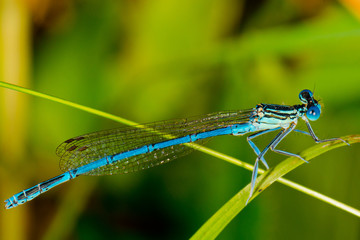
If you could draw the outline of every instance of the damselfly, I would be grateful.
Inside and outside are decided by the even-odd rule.
[[[169,162],[178,157],[186,155],[195,148],[187,146],[189,143],[204,144],[213,137],[223,135],[231,135],[238,136],[250,133],[255,133],[247,137],[248,142],[257,156],[255,162],[251,180],[251,190],[248,200],[252,197],[258,172],[259,160],[263,163],[265,167],[269,168],[264,156],[269,149],[277,153],[298,158],[306,162],[300,155],[277,149],[275,148],[290,132],[295,131],[310,135],[316,143],[343,139],[336,138],[321,140],[316,136],[308,120],[315,121],[320,117],[321,107],[317,100],[313,99],[313,93],[309,90],[302,90],[299,95],[302,104],[291,106],[268,104],[258,104],[254,109],[220,112],[184,119],[171,120],[145,124],[140,127],[128,127],[102,131],[83,135],[78,137],[72,138],[64,142],[55,150],[60,159],[60,168],[64,173],[30,188],[20,192],[5,201],[5,208],[9,209],[25,203],[54,187],[82,175],[105,175],[118,174],[138,171]],[[261,151],[252,141],[256,137],[276,130],[280,131],[273,140]],[[309,132],[295,130],[299,118],[304,119]]]

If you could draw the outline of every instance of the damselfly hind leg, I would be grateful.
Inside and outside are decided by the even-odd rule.
[[[250,193],[245,205],[247,205],[249,200],[250,200],[253,194],[253,192],[255,185],[256,180],[258,172],[258,168],[259,158],[256,158],[256,160],[254,166],[253,173],[252,171],[251,186]]]
[[[257,156],[261,153],[259,149],[252,141],[252,139],[253,139],[264,134],[274,131],[278,130],[281,128],[276,128],[274,129],[264,130],[251,135],[247,137],[247,140],[249,144],[254,151]],[[261,157],[261,160],[266,168],[269,169],[269,167],[264,157]]]

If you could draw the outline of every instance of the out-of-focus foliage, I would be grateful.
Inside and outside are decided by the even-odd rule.
[[[14,58],[29,58],[29,63],[23,63],[21,68],[9,70],[21,73],[31,68],[28,84],[21,81],[17,84],[96,108],[139,122],[146,122],[188,116],[222,110],[250,108],[259,103],[299,104],[298,93],[305,88],[312,89],[324,105],[321,118],[312,124],[319,137],[324,138],[359,133],[360,105],[360,26],[356,6],[332,1],[237,1],[233,0],[133,1],[54,1],[38,0],[18,3],[17,8],[8,15],[5,3],[1,7],[3,21],[9,24],[22,16],[29,22],[20,32],[29,33],[31,41],[22,35],[30,50],[30,57],[20,50]],[[10,211],[1,210],[0,239],[15,233],[21,237],[33,239],[42,238],[99,239],[110,238],[133,239],[187,239],[223,204],[250,181],[251,173],[204,154],[195,153],[166,165],[134,174],[99,177],[81,177],[47,193],[33,201]],[[9,135],[2,134],[0,161],[1,186],[0,195],[2,199],[25,188],[59,174],[58,161],[53,149],[64,140],[84,133],[120,126],[116,123],[57,104],[28,96],[23,105],[15,105],[7,98],[1,98],[1,114],[11,114],[12,105],[19,112],[26,113],[24,131],[15,131],[19,126],[4,117],[0,122]],[[360,239],[359,220],[355,217],[279,184],[275,184],[247,207],[219,236],[224,239]],[[311,164],[301,167],[286,177],[355,207],[360,208],[359,146],[334,151]],[[216,139],[208,146],[252,163],[256,157],[244,139],[227,136]],[[279,147],[295,153],[314,144],[310,137],[292,133]],[[5,56],[12,40],[3,30],[1,36],[1,65],[7,66]],[[266,157],[268,164],[275,165],[285,157],[270,153]],[[24,154],[13,161],[6,158],[19,147]],[[272,136],[266,136],[256,141],[261,147],[269,142]],[[12,139],[25,138],[22,144],[12,149]],[[15,79],[0,79],[11,82]]]

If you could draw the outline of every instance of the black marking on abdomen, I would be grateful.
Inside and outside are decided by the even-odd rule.
[[[53,183],[56,182],[64,177],[63,175],[59,175],[59,176],[53,178],[46,181],[41,184],[40,185],[41,188],[46,188]]]
[[[24,193],[24,197],[22,198],[26,198],[26,196],[32,195],[37,192],[38,192],[38,187],[36,186],[34,187],[33,187],[29,189]],[[20,196],[17,198],[20,199]]]

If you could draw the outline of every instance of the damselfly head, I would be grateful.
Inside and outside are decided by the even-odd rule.
[[[313,121],[317,120],[320,116],[321,112],[321,107],[317,100],[316,101],[313,97],[313,93],[310,90],[306,89],[304,90],[302,90],[299,95],[299,98],[302,103],[304,103],[307,108],[306,115],[309,120]]]

